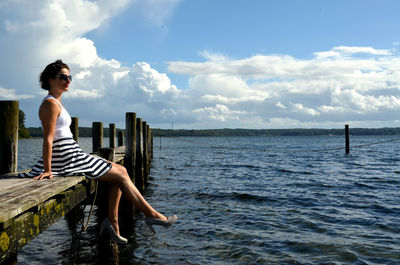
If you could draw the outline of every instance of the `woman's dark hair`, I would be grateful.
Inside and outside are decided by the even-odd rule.
[[[40,75],[40,77],[39,81],[42,89],[46,90],[50,90],[50,85],[48,81],[49,79],[54,78],[55,78],[58,73],[59,73],[61,69],[65,68],[69,70],[70,70],[67,64],[63,63],[61,59],[59,59],[52,63],[46,66],[46,67]]]

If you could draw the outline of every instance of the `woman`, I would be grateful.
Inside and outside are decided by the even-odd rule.
[[[69,127],[71,123],[71,117],[61,103],[61,98],[63,94],[69,90],[69,86],[72,80],[68,66],[59,59],[53,63],[49,64],[40,75],[40,84],[43,89],[48,90],[48,94],[43,100],[39,109],[39,116],[42,124],[44,137],[43,140],[43,152],[42,157],[36,164],[29,173],[19,174],[23,177],[34,177],[35,181],[47,178],[51,179],[55,175],[61,176],[84,175],[91,179],[97,179],[101,181],[108,182],[110,186],[108,197],[108,217],[104,219],[101,225],[100,234],[105,228],[109,233],[111,239],[115,242],[123,244],[127,244],[127,239],[120,236],[118,222],[118,207],[120,200],[122,194],[134,205],[146,215],[145,222],[152,230],[152,225],[159,225],[168,227],[174,223],[177,219],[177,215],[167,217],[156,211],[143,197],[134,185],[130,179],[125,168],[112,162],[84,153],[73,139],[72,134]]]

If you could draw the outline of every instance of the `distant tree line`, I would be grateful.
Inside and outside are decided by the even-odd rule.
[[[25,126],[25,113],[21,110],[19,110],[19,118],[18,133],[18,137],[21,138],[30,138],[30,136],[29,132]]]
[[[188,130],[157,129],[151,129],[155,137],[160,135],[168,137],[169,136],[326,136],[330,135],[334,136],[336,135],[340,136],[345,134],[345,129],[222,129]],[[350,128],[349,132],[352,135],[400,135],[400,128],[379,128],[375,129],[365,128]]]
[[[174,137],[179,136],[227,136],[330,136],[328,135],[337,136],[341,136],[345,134],[344,128],[342,129],[214,129],[192,130],[176,129],[178,130],[166,129],[158,129],[152,129],[154,136]],[[350,128],[350,135],[400,135],[400,128]],[[31,127],[26,129],[31,137],[43,137],[42,127]],[[79,127],[79,137],[92,137],[92,127]],[[109,137],[109,129],[105,127],[103,132],[105,137]],[[125,131],[121,129],[117,129],[117,131]]]
[[[29,127],[27,129],[31,137],[43,137],[43,132],[41,127]],[[79,136],[82,137],[92,137],[92,128],[90,127],[79,127]],[[109,135],[109,128],[103,128],[103,133],[104,137],[108,137]],[[116,130],[118,134],[118,131],[123,131],[125,130],[117,129]]]

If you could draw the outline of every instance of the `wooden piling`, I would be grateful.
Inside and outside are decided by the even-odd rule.
[[[149,133],[151,137],[150,142],[150,156],[152,160],[153,158],[153,154],[154,142],[153,142],[154,140],[154,136],[150,128],[150,133]]]
[[[137,121],[136,128],[136,163],[135,180],[135,184],[137,188],[140,192],[144,192],[144,180],[143,159],[143,125],[142,120],[141,118],[137,118],[136,123]]]
[[[101,122],[93,122],[92,125],[92,143],[93,151],[95,154],[98,150],[98,148],[102,148],[103,146],[103,123]]]
[[[148,147],[149,157],[151,161],[151,150],[152,134],[151,129],[149,125],[148,126]]]
[[[97,151],[98,155],[103,158],[109,161],[115,161],[115,149],[113,148],[98,148]]]
[[[0,101],[0,174],[13,173],[17,171],[18,141],[18,135],[19,113],[19,101]]]
[[[147,125],[147,153],[148,162],[147,164],[148,168],[147,170],[149,175],[150,171],[151,157],[150,149],[151,151],[151,130],[149,125]]]
[[[125,157],[125,166],[130,177],[133,182],[135,182],[135,177],[136,155],[136,113],[129,112],[127,113],[126,114],[126,136]]]
[[[345,150],[346,154],[349,154],[350,152],[350,148],[349,133],[349,125],[346,124],[345,127]]]
[[[124,146],[124,131],[118,131],[118,146]]]
[[[151,130],[149,125],[147,125],[147,175],[151,174],[150,173],[151,159]]]
[[[72,121],[70,127],[71,131],[73,135],[73,139],[78,143],[79,139],[79,121],[78,117],[72,117]]]
[[[146,121],[143,121],[142,123],[143,137],[143,174],[144,186],[146,186],[147,185],[148,169],[149,158],[148,153],[148,126]]]
[[[116,128],[115,124],[109,124],[109,147],[111,148],[115,148],[116,146]]]

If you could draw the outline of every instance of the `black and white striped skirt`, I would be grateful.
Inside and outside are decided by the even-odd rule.
[[[53,176],[71,176],[84,175],[89,178],[92,179],[98,178],[107,173],[112,167],[111,163],[101,158],[83,152],[79,145],[71,138],[62,138],[53,141],[51,167]],[[35,164],[30,172],[26,173],[20,173],[19,177],[34,177],[43,173],[43,156],[41,159]]]

